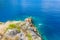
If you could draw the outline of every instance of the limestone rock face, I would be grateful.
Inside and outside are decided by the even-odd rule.
[[[41,35],[40,35],[32,22],[32,19],[31,18],[27,18],[23,21],[8,21],[5,23],[0,24],[0,40],[42,40],[41,37]]]
[[[9,30],[4,34],[8,37],[12,37],[19,33],[19,32],[15,29],[10,30],[12,29]]]

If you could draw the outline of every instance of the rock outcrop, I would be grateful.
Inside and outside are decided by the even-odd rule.
[[[27,18],[23,21],[9,21],[5,23],[0,24],[0,40],[42,40],[40,35],[39,34],[37,30],[32,22],[32,19],[31,18]]]

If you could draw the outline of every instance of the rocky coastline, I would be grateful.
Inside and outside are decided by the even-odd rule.
[[[27,18],[23,21],[8,21],[5,23],[0,22],[0,40],[42,40],[40,35],[39,34],[37,30],[32,22],[32,18]]]

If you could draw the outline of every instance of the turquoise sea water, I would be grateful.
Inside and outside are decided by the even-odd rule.
[[[9,20],[23,20],[28,17],[32,17],[33,21],[33,22],[36,26],[36,27],[40,33],[43,39],[44,40],[60,40],[60,1],[58,0],[0,0],[0,20],[1,22],[5,22]],[[41,25],[40,26],[40,24],[41,24]]]

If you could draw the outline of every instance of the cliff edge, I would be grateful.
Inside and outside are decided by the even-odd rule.
[[[37,30],[32,22],[32,18],[27,18],[23,21],[8,21],[4,23],[0,22],[0,40],[42,40],[40,35],[39,34]]]

